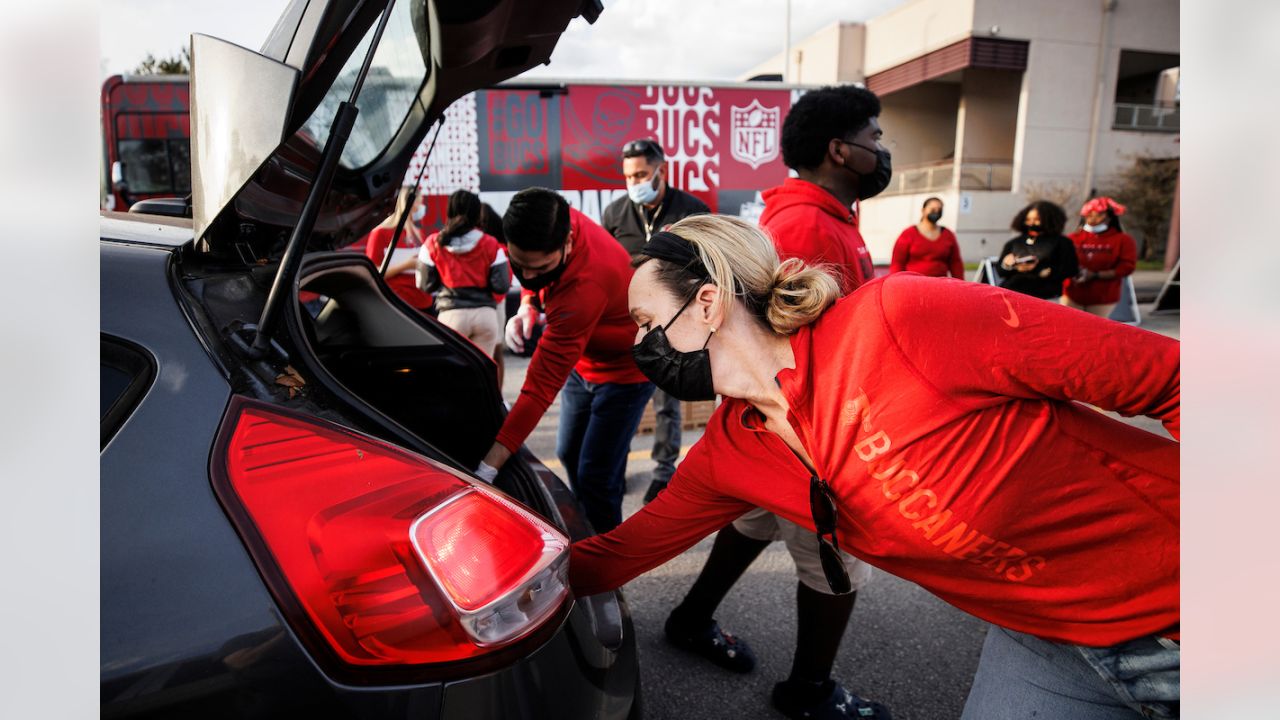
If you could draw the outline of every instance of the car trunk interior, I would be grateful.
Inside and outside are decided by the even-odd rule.
[[[374,268],[359,255],[348,260],[332,259],[308,266],[298,280],[300,291],[321,296],[300,304],[299,320],[309,349],[321,367],[352,394],[467,467],[475,467],[491,445],[503,419],[493,365],[465,340],[433,321],[408,315],[415,312],[392,301],[373,276]]]

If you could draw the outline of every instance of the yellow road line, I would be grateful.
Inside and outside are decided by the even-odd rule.
[[[645,449],[629,452],[627,456],[628,461],[644,459],[649,457],[651,453],[651,449]],[[543,464],[549,469],[562,469],[562,465],[558,458],[553,457],[551,458],[542,459]],[[691,446],[681,446],[681,449],[678,459],[683,459]]]

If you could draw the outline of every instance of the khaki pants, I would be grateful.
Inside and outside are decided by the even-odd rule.
[[[819,542],[815,532],[773,514],[761,508],[756,508],[746,513],[733,522],[734,528],[743,535],[754,540],[783,540],[796,566],[798,580],[811,589],[824,594],[833,594],[823,571],[819,554]],[[844,552],[840,552],[850,578],[853,591],[858,591],[870,581],[872,574],[871,566]]]
[[[487,355],[491,358],[501,336],[498,324],[497,313],[495,307],[478,307],[446,310],[439,313],[438,318],[440,322],[467,338]]]
[[[1091,305],[1086,306],[1078,304],[1073,301],[1065,294],[1061,296],[1061,304],[1072,308],[1079,309],[1099,317],[1108,318],[1118,303]]]

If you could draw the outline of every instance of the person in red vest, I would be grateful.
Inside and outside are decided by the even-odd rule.
[[[424,240],[416,222],[406,221],[385,276],[386,283],[399,297],[411,306],[425,313],[432,307],[433,299],[429,293],[424,292],[418,287],[416,273],[418,252]],[[397,197],[396,210],[366,236],[364,246],[364,253],[376,266],[380,268],[393,236],[400,217],[408,201],[410,186],[401,187]]]
[[[638,369],[630,351],[636,328],[628,313],[626,292],[632,273],[630,255],[606,230],[570,206],[560,194],[546,188],[527,188],[513,196],[502,220],[511,264],[522,286],[521,306],[507,322],[506,341],[519,353],[537,323],[546,325],[532,356],[520,394],[476,474],[490,482],[539,421],[559,391],[561,398],[557,453],[592,526],[601,533],[620,524],[627,452],[655,386]]]
[[[772,541],[783,540],[796,565],[797,639],[790,676],[776,685],[771,699],[778,710],[791,718],[847,716],[888,720],[890,713],[883,705],[851,694],[830,677],[859,590],[871,580],[871,566],[847,554],[838,555],[852,581],[849,587],[835,593],[823,578],[818,539],[793,521],[757,507],[719,531],[711,552],[694,585],[668,618],[664,630],[670,642],[738,673],[754,669],[755,655],[748,643],[721,629],[712,615],[744,571]],[[772,239],[778,255],[827,268],[837,275],[842,293],[852,292],[874,277],[871,257],[858,230],[854,205],[883,191],[892,176],[890,154],[880,145],[879,100],[871,91],[851,85],[813,90],[801,97],[788,113],[782,127],[781,150],[784,161],[798,176],[761,193],[766,205],[759,222]]]
[[[951,230],[939,224],[944,206],[941,198],[929,197],[922,205],[920,222],[903,230],[896,242],[892,253],[890,269],[891,273],[908,271],[934,277],[949,277],[964,279],[964,267],[956,236]]]
[[[630,311],[639,329],[635,354],[640,370],[677,398],[724,398],[665,490],[613,531],[573,543],[569,581],[577,597],[608,591],[667,561],[745,512],[762,507],[815,534],[826,581],[835,593],[851,587],[841,550],[913,583],[991,625],[963,716],[964,720],[1029,718],[1098,720],[1125,717],[1177,717],[1179,700],[1179,494],[1180,376],[1177,340],[979,283],[944,282],[903,272],[875,280],[841,299],[835,278],[796,259],[780,261],[770,239],[750,222],[723,216],[694,216],[651,238],[629,288]],[[1098,410],[1159,418],[1172,440],[1122,422]]]
[[[1123,278],[1132,274],[1136,266],[1137,255],[1135,240],[1122,230],[1120,218],[1126,211],[1125,206],[1108,197],[1096,197],[1086,202],[1081,209],[1082,222],[1080,228],[1069,236],[1075,247],[1080,269],[1075,277],[1068,280],[1062,303],[1105,318],[1110,316],[1120,298]]]
[[[510,278],[506,253],[498,241],[479,227],[482,205],[478,196],[468,190],[457,190],[449,196],[444,228],[427,238],[418,256],[418,285],[424,292],[433,293],[439,321],[467,338],[487,355],[492,355],[501,335],[495,297],[503,297],[510,286]]]

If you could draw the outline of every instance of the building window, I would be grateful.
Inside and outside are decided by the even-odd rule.
[[[1113,129],[1148,132],[1179,132],[1179,110],[1178,97],[1180,56],[1176,54],[1122,50],[1117,74],[1113,123]]]

